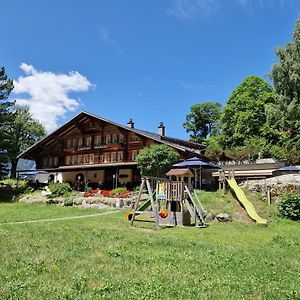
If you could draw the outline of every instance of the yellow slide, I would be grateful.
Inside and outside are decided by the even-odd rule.
[[[235,179],[234,178],[230,179],[228,179],[226,178],[228,183],[231,188],[235,193],[237,198],[241,204],[242,204],[249,216],[259,224],[267,224],[267,220],[261,218],[257,213],[253,205],[246,197],[246,196],[243,191],[238,185]]]

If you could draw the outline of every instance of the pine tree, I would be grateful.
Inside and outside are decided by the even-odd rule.
[[[11,109],[15,102],[7,100],[10,94],[14,87],[12,79],[8,79],[4,67],[0,68],[0,178],[7,173],[6,165],[7,161],[8,163],[8,158],[6,154],[7,149],[9,145],[8,146],[9,141],[8,136],[6,125],[13,120],[13,114]]]

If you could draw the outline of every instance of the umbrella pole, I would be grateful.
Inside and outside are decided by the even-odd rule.
[[[198,169],[194,168],[195,177],[194,182],[194,188],[197,189],[197,170]]]
[[[199,180],[200,178],[199,182],[200,180],[199,184],[200,188],[199,187],[200,191],[202,187],[202,178],[201,169],[201,165],[199,169],[200,169]]]

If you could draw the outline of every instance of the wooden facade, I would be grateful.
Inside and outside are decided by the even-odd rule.
[[[35,160],[37,170],[45,170],[55,176],[55,180],[60,181],[67,181],[72,183],[78,180],[95,184],[102,185],[107,188],[111,188],[120,185],[134,185],[140,183],[140,176],[136,166],[136,157],[139,151],[145,147],[158,143],[167,144],[179,152],[182,159],[197,155],[201,156],[201,152],[204,148],[202,145],[164,136],[160,134],[152,133],[136,129],[132,120],[125,126],[116,123],[85,112],[81,112],[71,120],[19,155],[20,158]],[[160,124],[160,129],[159,133],[165,133],[161,128],[164,124]]]

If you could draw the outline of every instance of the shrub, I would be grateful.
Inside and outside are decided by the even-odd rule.
[[[278,205],[278,209],[280,216],[294,220],[300,220],[300,194],[286,194],[281,197],[279,202]]]
[[[63,196],[68,193],[72,191],[72,189],[68,183],[54,183],[54,182],[49,184],[49,189],[51,192],[53,197],[56,197]]]
[[[22,195],[21,194],[33,192],[35,190],[31,187],[30,187],[29,183],[27,180],[23,180],[9,179],[5,179],[0,181],[0,199],[2,200],[4,199],[8,201],[12,200],[16,200],[18,196]]]
[[[113,197],[119,196],[127,192],[127,189],[124,187],[118,187],[112,190],[111,190],[110,194],[112,198]]]

